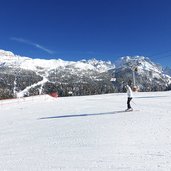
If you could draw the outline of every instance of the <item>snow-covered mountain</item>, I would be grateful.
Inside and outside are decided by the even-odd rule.
[[[136,67],[138,67],[138,71],[142,73],[144,72],[142,71],[146,71],[160,73],[162,72],[162,66],[161,66],[157,64],[156,64],[149,59],[148,57],[140,56],[134,56],[132,57],[128,56],[124,56],[126,57],[121,57],[120,61],[117,63],[119,64],[118,67],[126,68],[129,67],[133,69]]]
[[[115,68],[115,65],[108,61],[101,61],[95,59],[87,60],[83,60],[75,62],[76,61],[65,61],[61,59],[53,59],[49,60],[41,59],[34,59],[13,54],[13,53],[8,51],[0,50],[0,74],[13,75],[9,84],[8,90],[9,88],[13,94],[17,94],[17,96],[21,96],[25,95],[29,93],[30,95],[30,89],[37,89],[36,93],[42,93],[42,89],[46,88],[47,89],[52,89],[48,91],[55,91],[58,84],[58,91],[62,91],[63,93],[61,93],[62,96],[67,94],[67,92],[72,90],[73,84],[78,84],[74,87],[75,89],[75,95],[83,95],[80,89],[88,89],[86,84],[91,84],[95,89],[91,91],[86,90],[86,94],[90,93],[91,94],[98,93],[98,90],[96,93],[95,87],[98,88],[98,85],[97,87],[93,85],[94,80],[96,82],[103,81],[108,76],[107,71]],[[1,88],[8,82],[4,76],[1,76]],[[66,92],[63,92],[64,86],[66,90],[67,88]],[[38,77],[34,81],[32,79]],[[84,82],[84,86],[80,84]],[[108,77],[108,82],[110,82],[110,80]],[[22,83],[25,82],[25,85]]]
[[[124,56],[126,57],[121,57],[117,62],[116,72],[115,73],[116,77],[122,78],[125,74],[125,80],[122,81],[127,82],[131,81],[133,83],[131,80],[133,79],[133,73],[134,75],[135,81],[135,85],[139,87],[141,89],[139,90],[150,91],[154,91],[167,89],[167,88],[171,83],[171,78],[168,74],[167,76],[163,70],[162,66],[151,61],[148,57],[140,56],[134,56],[132,57],[128,56]]]
[[[49,60],[41,59],[34,59],[27,57],[20,56],[18,55],[14,55],[12,52],[8,51],[0,50],[0,57],[1,61],[0,65],[2,65],[10,67],[19,67],[23,69],[32,70],[38,72],[41,70],[48,71],[54,69],[59,69],[64,68],[62,69],[69,68],[73,68],[81,71],[90,70],[100,72],[106,72],[107,70],[115,68],[115,65],[110,62],[111,61],[105,62],[107,61],[99,61],[95,59],[89,60],[83,60],[75,62],[73,61],[65,61],[61,59],[53,59]]]
[[[29,57],[25,57],[16,55],[9,51],[0,50],[0,94],[7,94],[1,98],[11,97],[16,96],[25,96],[45,93],[49,93],[54,91],[58,92],[60,96],[64,96],[68,95],[68,92],[72,92],[73,95],[81,95],[96,94],[116,92],[120,92],[124,91],[124,84],[129,84],[133,86],[133,72],[134,70],[136,84],[140,89],[140,91],[145,91],[164,90],[168,88],[171,82],[170,76],[164,74],[163,70],[161,66],[152,62],[149,58],[142,56],[138,56],[132,57],[128,56],[120,58],[116,65],[109,61],[105,61],[93,59],[89,60],[73,61],[65,61],[61,59],[53,59],[49,60],[41,59],[33,59]]]

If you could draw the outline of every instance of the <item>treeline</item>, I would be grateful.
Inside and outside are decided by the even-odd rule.
[[[122,68],[115,70],[110,70],[109,72],[101,73],[90,71],[83,72],[79,71],[77,73],[72,73],[71,70],[63,70],[61,71],[57,70],[53,70],[49,72],[48,81],[41,85],[37,85],[38,82],[43,80],[43,77],[39,75],[35,72],[21,69],[20,70],[8,68],[0,68],[0,99],[15,98],[17,93],[24,90],[26,87],[30,87],[24,96],[30,96],[42,94],[50,94],[54,92],[57,92],[59,96],[63,97],[64,96],[78,96],[91,95],[111,93],[125,92],[124,86],[127,84],[134,86],[133,79],[132,71],[128,68]],[[171,90],[171,85],[168,85],[162,77],[154,78],[151,72],[146,72],[145,74],[141,74],[135,73],[135,81],[136,85],[140,91],[160,91]],[[110,81],[112,77],[115,77],[114,81]],[[33,86],[35,83],[36,86]]]

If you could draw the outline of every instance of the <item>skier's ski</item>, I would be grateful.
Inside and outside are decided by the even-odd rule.
[[[131,107],[130,109],[126,109],[125,112],[129,112],[134,110],[132,109]]]
[[[129,112],[140,111],[140,110],[127,109],[126,108],[125,112]]]

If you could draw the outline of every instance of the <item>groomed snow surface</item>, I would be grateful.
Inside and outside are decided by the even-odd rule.
[[[171,171],[171,91],[168,92],[136,93],[132,105],[134,112],[123,112],[126,107],[126,102],[127,98],[125,93],[121,94],[112,94],[91,96],[54,98],[47,96],[30,97],[23,99],[0,101],[0,171],[46,171],[50,170],[59,171],[113,171],[117,170],[128,171]]]

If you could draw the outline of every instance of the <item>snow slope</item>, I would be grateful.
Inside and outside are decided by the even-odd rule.
[[[165,171],[171,170],[171,96],[171,92],[166,92],[136,93],[132,105],[135,110],[134,112],[122,112],[126,107],[126,94],[113,94],[90,96],[75,97],[53,98],[49,96],[30,97],[23,99],[0,101],[0,170],[5,171],[28,171],[32,170],[41,171],[49,170],[62,171],[113,171],[117,170],[130,171]]]

